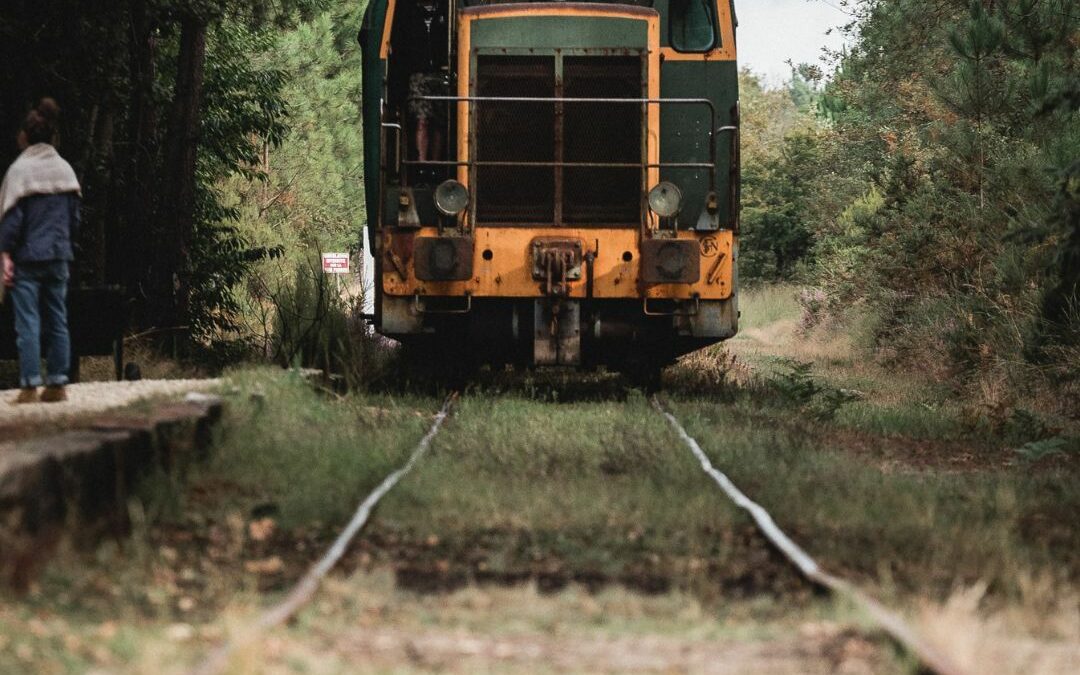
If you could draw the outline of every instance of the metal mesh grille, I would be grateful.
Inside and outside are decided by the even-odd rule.
[[[642,143],[642,106],[638,104],[602,103],[569,103],[564,105],[564,162],[569,163],[606,163],[641,164],[643,160]],[[563,169],[563,220],[567,223],[637,224],[639,220],[643,177],[641,168],[568,168]],[[636,99],[642,97],[642,60],[638,57],[614,56],[609,57],[590,56],[586,57],[565,57],[563,64],[564,96],[568,98],[619,98]]]
[[[509,102],[483,102],[476,104],[476,157],[477,161],[520,162],[553,162],[555,158],[555,105],[551,103]],[[555,217],[555,185],[553,169],[548,167],[496,166],[477,166],[477,221],[487,223],[551,223]],[[480,56],[477,65],[477,95],[497,97],[552,97],[555,90],[555,57],[515,56]]]
[[[557,81],[555,56],[478,56],[475,97],[634,99],[635,103],[562,101],[554,102],[475,100],[476,215],[478,223],[504,224],[638,225],[640,217],[643,176],[643,105],[636,101],[642,97],[642,60],[640,56],[565,56],[562,61],[562,83]],[[619,164],[624,166],[577,166],[573,164]],[[541,163],[545,166],[521,166],[520,163]]]

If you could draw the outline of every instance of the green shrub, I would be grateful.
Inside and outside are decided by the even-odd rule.
[[[279,290],[267,294],[273,308],[273,327],[269,345],[271,359],[284,367],[311,368],[322,370],[329,375],[340,376],[351,388],[368,386],[382,378],[391,360],[390,347],[375,334],[363,319],[363,293],[352,294],[348,287],[350,278],[324,274],[317,255],[297,264],[292,277],[281,282]]]

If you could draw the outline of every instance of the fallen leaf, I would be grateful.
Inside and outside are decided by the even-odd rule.
[[[185,642],[193,638],[195,634],[195,630],[191,625],[184,623],[175,623],[166,628],[165,635],[170,641],[179,642]]]
[[[273,533],[276,527],[276,522],[271,518],[267,517],[252,521],[248,525],[248,533],[249,537],[252,541],[261,542],[267,540]]]
[[[284,567],[284,563],[279,556],[274,556],[261,560],[257,560],[247,561],[244,566],[247,572],[255,574],[262,574],[266,575],[277,574],[283,571]]]

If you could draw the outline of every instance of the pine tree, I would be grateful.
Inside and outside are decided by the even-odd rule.
[[[938,91],[952,109],[972,122],[973,143],[976,149],[975,168],[980,208],[985,208],[986,139],[991,121],[1005,106],[1008,97],[997,74],[1005,30],[1003,23],[996,17],[987,12],[979,0],[973,0],[970,6],[969,19],[949,33],[948,41],[959,60],[946,86]]]

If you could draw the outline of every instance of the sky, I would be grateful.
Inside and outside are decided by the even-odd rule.
[[[779,85],[789,77],[790,69],[785,62],[789,59],[797,64],[803,62],[821,65],[821,48],[839,49],[845,43],[839,30],[826,34],[829,29],[843,25],[849,18],[840,7],[840,0],[734,0],[738,22],[738,56],[740,64],[765,77],[767,84]]]

